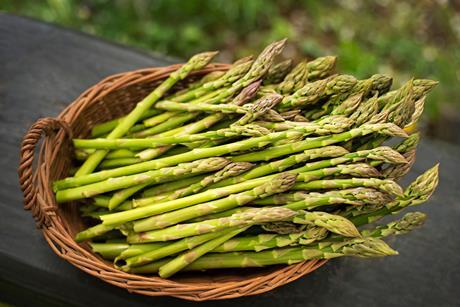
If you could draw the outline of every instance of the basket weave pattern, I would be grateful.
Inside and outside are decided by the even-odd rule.
[[[180,66],[174,65],[166,67],[144,69],[110,76],[84,92],[56,118],[43,118],[34,123],[23,139],[19,169],[19,182],[24,194],[24,209],[30,210],[49,245],[56,254],[82,270],[107,282],[135,293],[153,296],[170,296],[197,301],[234,298],[262,293],[295,280],[321,266],[325,261],[307,261],[293,265],[240,271],[217,273],[201,273],[193,275],[186,274],[170,280],[154,276],[145,276],[126,273],[115,269],[111,264],[92,252],[87,244],[77,244],[73,239],[74,235],[85,227],[80,217],[77,205],[73,203],[58,205],[55,200],[51,185],[54,180],[66,177],[72,165],[72,137],[87,137],[95,124],[125,115],[163,79]],[[186,81],[190,81],[200,77],[209,72],[219,70],[228,70],[229,64],[214,64],[192,74]],[[35,148],[40,145],[38,158],[33,167]],[[45,140],[38,144],[43,134]]]

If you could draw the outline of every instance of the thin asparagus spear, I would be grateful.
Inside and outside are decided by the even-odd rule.
[[[94,137],[99,137],[106,134],[110,133],[122,120],[124,120],[125,116],[123,117],[117,118],[94,126],[91,131],[91,136]],[[162,111],[155,109],[150,109],[143,113],[142,116],[138,119],[141,120],[158,114]]]

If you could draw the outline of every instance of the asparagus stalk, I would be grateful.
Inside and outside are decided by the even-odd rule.
[[[214,171],[222,168],[230,162],[230,161],[224,158],[215,157],[215,158],[203,159],[187,163],[180,164],[174,167],[167,167],[157,170],[150,171],[139,174],[126,176],[115,178],[111,178],[104,181],[69,189],[57,191],[56,196],[56,200],[59,202],[64,202],[78,199],[87,198],[104,193],[141,184],[150,185],[148,184],[158,183],[173,179],[180,175],[189,174],[196,174]]]
[[[334,190],[322,193],[313,192],[307,193],[303,192],[285,193],[276,195],[262,199],[253,201],[252,204],[265,205],[285,205],[289,208],[295,210],[309,210],[317,207],[321,205],[344,204],[354,205],[354,206],[367,204],[376,205],[382,205],[392,200],[387,194],[371,188],[358,187],[358,188],[338,190]]]
[[[297,175],[289,173],[283,173],[276,176],[268,182],[262,184],[250,190],[236,194],[231,195],[225,198],[220,199],[207,203],[203,203],[167,213],[150,217],[142,220],[136,221],[133,224],[134,231],[139,232],[163,228],[198,217],[209,214],[223,211],[244,205],[255,199],[269,196],[273,194],[280,193],[288,190],[294,185]],[[141,237],[146,237],[142,235]]]
[[[241,251],[254,251],[259,252],[268,249],[290,246],[299,244],[299,242],[304,242],[300,244],[309,244],[324,239],[329,232],[324,228],[315,226],[310,226],[305,230],[299,233],[277,234],[268,234],[268,233],[252,236],[237,237],[229,240],[211,251],[214,253],[221,253]]]
[[[236,136],[260,136],[268,134],[270,132],[268,129],[252,124],[241,126],[234,125],[228,128],[212,131],[205,132],[200,134],[191,134],[175,136],[170,136],[150,138],[144,138],[136,139],[132,138],[126,139],[74,139],[73,141],[75,148],[104,148],[108,149],[127,148],[142,148],[159,147],[172,144],[200,141],[205,140],[231,137]]]
[[[370,134],[375,132],[383,135],[407,137],[406,133],[394,124],[388,123],[383,124],[365,124],[357,128],[354,128],[348,131],[337,134],[312,138],[306,138],[305,140],[289,144],[279,146],[275,146],[261,151],[240,155],[232,158],[233,161],[238,162],[246,162],[267,161],[282,156],[309,149],[321,147],[347,141],[354,138]]]
[[[271,66],[265,76],[263,81],[263,85],[276,84],[282,81],[292,68],[293,61],[291,59],[287,59],[289,60],[286,60]]]
[[[299,224],[316,226],[325,228],[331,232],[347,237],[359,237],[361,236],[355,225],[350,221],[342,216],[318,211],[306,212],[308,211],[303,211],[297,215],[293,218],[293,222]]]
[[[307,84],[290,95],[284,97],[278,107],[282,110],[290,109],[298,107],[303,107],[317,103],[320,99],[339,93],[344,93],[351,89],[355,85],[357,81],[354,77],[347,75],[339,75],[337,76],[333,76],[323,80],[320,80]]]
[[[273,130],[278,131],[283,131],[293,129],[303,129],[312,133],[319,135],[325,135],[342,132],[353,124],[353,121],[346,117],[341,115],[335,115],[326,117],[314,122],[295,122],[285,121],[281,123],[265,122],[254,122],[254,124]]]
[[[234,214],[228,217],[220,218],[212,220],[208,220],[200,222],[184,224],[179,224],[167,228],[156,230],[138,233],[133,232],[128,234],[127,241],[130,243],[153,242],[160,241],[170,241],[211,232],[215,232],[234,227],[244,227],[274,221],[278,221],[289,220],[295,216],[298,212],[285,208],[277,207],[265,208],[257,208]],[[137,226],[140,224],[134,225],[134,230],[138,232]],[[170,225],[169,223],[164,225]]]
[[[247,229],[248,228],[241,228],[222,235],[203,244],[189,251],[182,254],[160,267],[159,271],[159,275],[163,278],[168,278],[170,277],[198,259],[210,251]]]
[[[227,179],[220,182],[209,187],[210,188],[220,187],[245,181],[250,179],[257,178],[275,172],[280,172],[296,164],[309,160],[326,157],[333,157],[333,159],[319,161],[305,164],[299,171],[306,172],[333,166],[350,162],[357,162],[369,159],[394,164],[407,163],[404,158],[397,152],[389,147],[384,146],[369,150],[359,151],[351,153],[347,153],[343,148],[335,146],[326,146],[321,148],[306,150],[303,154],[293,155],[284,159],[268,163],[255,168],[242,175]]]
[[[390,194],[390,195],[401,196],[403,193],[402,188],[395,182],[391,180],[386,179],[368,178],[352,178],[348,179],[341,179],[319,180],[312,181],[306,182],[300,182],[295,184],[292,189],[297,190],[306,190],[313,191],[311,190],[334,189],[344,189],[356,187],[367,187],[377,189]]]
[[[368,229],[361,231],[362,236],[367,237],[372,237],[379,238],[386,237],[392,235],[398,235],[405,234],[409,232],[422,226],[426,219],[426,214],[419,212],[408,212],[399,220],[394,221],[382,226],[379,226],[373,229]]]
[[[400,197],[394,201],[387,204],[384,207],[370,208],[370,210],[361,210],[361,208],[356,208],[345,213],[346,215],[355,225],[359,226],[376,221],[386,215],[395,214],[407,207],[420,204],[426,201],[433,193],[438,183],[438,165],[436,165],[428,170],[420,176],[405,189],[403,197]]]
[[[292,93],[303,87],[308,80],[308,70],[307,61],[302,61],[295,66],[292,71],[288,73],[284,79],[278,86],[277,90],[282,94],[287,94]]]
[[[91,136],[94,137],[99,137],[106,134],[110,133],[114,128],[124,120],[125,116],[119,118],[117,118],[94,126],[91,131]],[[143,113],[142,116],[138,119],[141,120],[158,114],[162,111],[155,109],[150,109]]]
[[[135,108],[111,131],[107,137],[109,139],[115,139],[124,136],[129,130],[152,105],[159,99],[175,84],[179,81],[185,79],[191,71],[200,69],[207,65],[217,53],[215,52],[206,52],[194,56],[185,64],[176,71],[175,71],[151,93],[135,106]],[[89,174],[94,171],[94,170],[104,158],[108,152],[107,150],[98,150],[88,158],[76,173],[76,177]]]
[[[363,258],[382,257],[384,256],[397,255],[397,252],[390,248],[384,241],[374,238],[357,238],[346,241],[334,243],[327,246],[300,247],[275,249],[258,252],[213,253],[203,256],[184,268],[184,271],[188,271],[231,268],[260,267],[279,264],[293,264],[307,260],[320,259],[330,259],[345,256],[351,256]],[[157,272],[162,265],[168,261],[167,260],[157,262],[147,265],[134,268],[129,272],[136,273],[152,273]]]
[[[161,248],[149,249],[142,253],[136,254],[131,257],[123,258],[119,258],[115,261],[115,265],[120,267],[122,270],[129,271],[130,268],[147,264],[162,258],[177,254],[183,251],[194,248],[206,242],[239,229],[240,228],[231,228],[220,231],[207,233],[185,238],[172,242],[159,242],[136,244],[134,245],[140,246],[152,244],[162,244]]]
[[[254,165],[250,163],[244,162],[237,162],[235,163],[231,163],[229,164],[219,171],[215,173],[204,178],[200,181],[191,185],[175,191],[175,192],[165,198],[167,201],[176,199],[197,193],[212,184],[223,180],[227,178],[233,177],[245,172],[251,169]]]

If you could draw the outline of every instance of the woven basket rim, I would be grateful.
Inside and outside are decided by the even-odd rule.
[[[253,276],[243,280],[188,282],[177,280],[163,279],[157,276],[136,275],[119,271],[96,255],[90,252],[87,244],[77,244],[73,239],[68,222],[61,215],[51,188],[50,165],[57,157],[58,153],[57,148],[73,134],[72,127],[76,119],[87,107],[111,93],[132,86],[155,82],[165,78],[173,71],[177,69],[182,64],[170,65],[172,66],[147,68],[110,75],[86,90],[70,104],[55,118],[45,118],[38,120],[24,137],[21,149],[21,158],[19,170],[19,176],[21,187],[24,193],[24,208],[31,211],[46,240],[55,253],[80,269],[107,282],[135,293],[151,296],[171,296],[188,300],[196,301],[226,299],[263,293],[295,280],[313,271],[324,264],[326,260],[318,260],[306,261],[291,265],[264,269],[261,274]],[[228,69],[231,65],[217,63],[208,65],[205,69],[192,73],[191,76],[201,76],[209,72]],[[33,170],[34,150],[41,137],[42,133],[46,134],[39,153],[37,167]]]

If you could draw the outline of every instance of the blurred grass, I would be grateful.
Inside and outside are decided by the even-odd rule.
[[[460,96],[459,78],[460,74],[460,3],[446,0],[412,0],[406,1],[390,0],[368,1],[363,0],[329,1],[286,0],[282,1],[246,0],[212,0],[208,1],[192,0],[133,0],[47,0],[2,0],[0,10],[33,17],[73,28],[118,42],[143,48],[168,55],[185,58],[199,51],[221,49],[221,61],[230,61],[240,56],[259,52],[268,42],[288,36],[290,44],[284,53],[285,57],[303,58],[331,54],[339,55],[339,70],[363,78],[377,72],[392,74],[397,85],[412,77],[438,79],[441,85],[430,95],[427,105],[427,114],[432,120],[436,119],[443,104],[449,104],[458,110],[460,105],[456,98]]]

